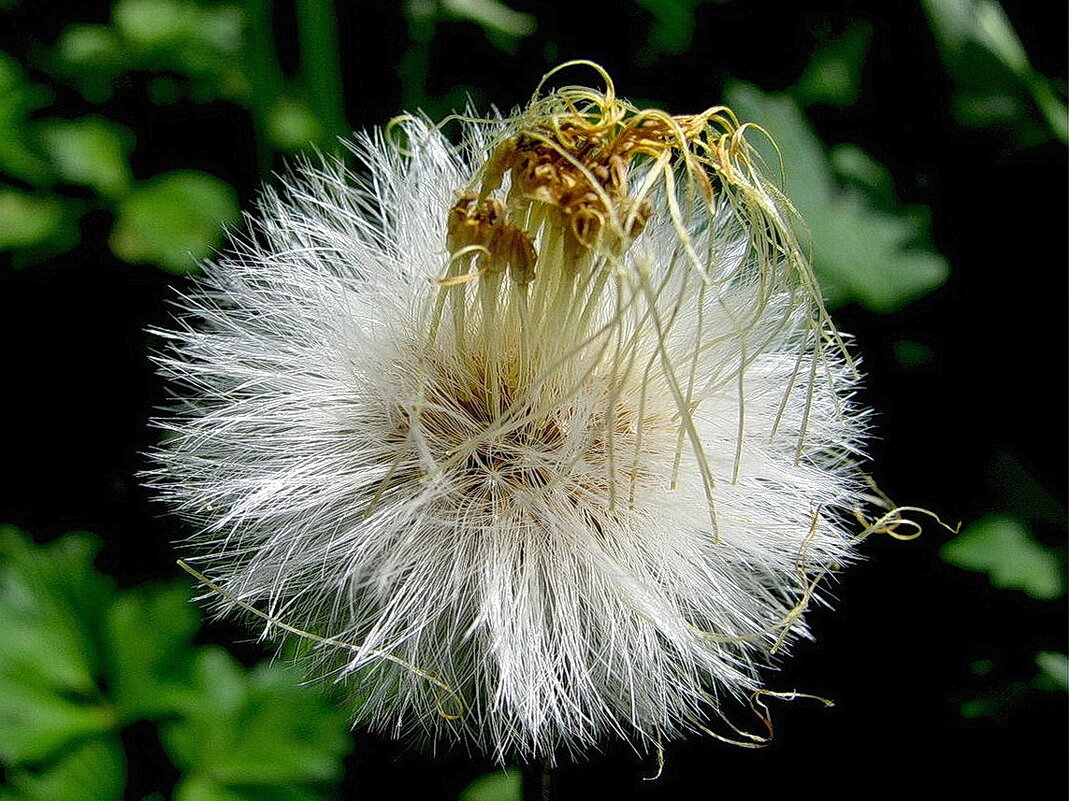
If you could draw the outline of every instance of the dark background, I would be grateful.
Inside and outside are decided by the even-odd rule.
[[[774,92],[794,85],[818,44],[859,18],[874,26],[857,102],[849,107],[813,106],[808,117],[825,143],[856,142],[891,169],[900,200],[930,207],[933,243],[952,265],[946,284],[893,314],[877,314],[850,303],[833,313],[840,328],[853,334],[867,374],[864,400],[878,411],[871,472],[894,501],[930,508],[952,524],[1016,506],[1019,474],[1004,469],[1008,460],[1021,466],[1064,511],[1066,496],[1066,148],[1055,139],[1023,144],[1006,130],[963,127],[951,111],[954,88],[920,6],[913,3],[784,3],[761,0],[698,4],[691,46],[641,62],[651,17],[638,3],[544,3],[515,0],[510,7],[536,16],[539,29],[508,52],[490,44],[478,25],[444,21],[419,45],[403,3],[336,3],[345,115],[356,130],[383,124],[422,92],[433,110],[454,87],[471,87],[479,104],[521,105],[546,69],[567,58],[590,58],[607,68],[622,96],[654,100],[672,112],[695,111],[716,103],[729,76]],[[772,703],[777,736],[769,747],[751,752],[697,737],[667,747],[663,775],[650,783],[657,764],[613,747],[581,764],[560,766],[553,778],[558,798],[697,798],[744,793],[762,797],[811,791],[831,798],[870,792],[988,794],[995,783],[1015,779],[1065,795],[1066,695],[1029,689],[1036,651],[1066,651],[1065,604],[992,587],[986,576],[948,565],[938,553],[950,535],[932,526],[913,543],[873,538],[864,545],[865,561],[844,573],[835,589],[835,609],[815,608],[808,618],[816,639],[800,643],[768,685],[833,698],[833,709],[805,701]],[[145,327],[168,324],[168,304],[183,279],[149,266],[124,264],[107,249],[112,215],[100,209],[80,218],[80,244],[63,255],[21,267],[0,253],[0,347],[3,351],[4,461],[0,517],[46,541],[72,529],[94,531],[106,542],[99,565],[125,585],[177,576],[171,542],[184,535],[137,483],[156,435],[146,423],[165,396],[146,356],[154,345]],[[230,101],[157,105],[146,95],[147,76],[134,72],[118,83],[107,114],[133,131],[139,144],[133,166],[139,176],[179,167],[200,169],[231,183],[247,208],[264,178],[251,113]],[[492,764],[460,754],[425,755],[359,732],[341,797],[452,798]],[[1,21],[0,48],[25,55],[50,44],[70,21],[107,22],[110,3],[21,3]],[[1064,4],[1003,3],[1037,72],[1065,80],[1067,19]],[[147,728],[129,737],[131,786],[150,787],[166,759]],[[274,26],[283,70],[298,66],[292,7],[280,2]],[[263,655],[239,628],[220,623],[202,636],[230,645],[249,663]],[[51,111],[75,116],[95,110],[78,93],[59,85]],[[926,364],[908,367],[895,358],[895,343],[905,336],[932,352]],[[1037,540],[1063,550],[1065,524],[1049,517],[1031,522]],[[991,714],[964,718],[959,706],[977,698],[992,699]],[[414,63],[427,67],[422,87],[404,72]],[[987,660],[991,670],[978,676],[969,665]]]

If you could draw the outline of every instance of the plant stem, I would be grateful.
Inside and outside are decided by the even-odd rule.
[[[301,58],[301,77],[308,94],[309,104],[318,116],[323,127],[323,145],[334,146],[336,137],[352,133],[344,112],[344,94],[341,74],[338,41],[336,12],[333,0],[297,0],[296,9]]]
[[[250,107],[255,129],[258,165],[262,174],[266,175],[271,170],[273,149],[269,129],[269,117],[271,106],[282,93],[282,77],[275,55],[275,45],[273,33],[271,0],[251,0],[246,7],[248,39],[246,49],[247,72],[250,83]]]
[[[429,55],[430,45],[434,38],[437,24],[437,3],[420,2],[420,0],[409,0],[406,4],[406,16],[408,20],[409,45],[402,57],[398,70],[402,83],[402,107],[409,109],[421,109],[425,110],[429,99],[427,87],[427,76],[430,62]]]

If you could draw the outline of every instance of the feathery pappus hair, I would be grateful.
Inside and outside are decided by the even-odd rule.
[[[355,168],[333,159],[304,163],[277,189],[267,189],[247,228],[186,293],[158,366],[176,394],[149,482],[190,525],[189,562],[213,589],[217,611],[258,614],[266,637],[298,635],[309,673],[339,681],[351,696],[355,722],[418,743],[464,742],[503,760],[580,753],[614,738],[643,749],[711,726],[731,705],[759,690],[771,654],[806,632],[802,615],[822,576],[856,557],[849,517],[867,498],[860,462],[867,415],[853,400],[858,374],[829,318],[792,222],[789,203],[759,169],[747,129],[726,107],[680,117],[628,104],[601,70],[604,90],[573,86],[543,93],[510,117],[457,116],[459,143],[425,119],[409,116],[351,142]]]

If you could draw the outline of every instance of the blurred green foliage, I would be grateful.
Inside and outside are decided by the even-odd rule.
[[[239,213],[235,193],[230,186],[207,174],[184,170],[165,173],[141,183],[120,201],[116,210],[116,221],[109,240],[113,252],[126,261],[134,263],[154,263],[167,270],[180,273],[196,269],[199,262],[208,256],[222,224],[233,224],[239,219]]]
[[[1049,682],[1050,689],[1065,691],[1069,691],[1069,655],[1053,652],[1039,652],[1036,657],[1036,662],[1041,672],[1041,678]]]
[[[894,202],[894,189],[888,172],[861,149],[850,145],[837,146],[834,160],[816,136],[796,101],[786,94],[768,94],[748,84],[731,83],[724,92],[727,102],[741,119],[756,122],[768,135],[751,137],[772,173],[783,172],[786,192],[809,232],[814,267],[829,306],[854,301],[876,312],[891,312],[942,284],[950,271],[946,261],[930,249],[927,210],[922,207],[898,207]]]
[[[0,251],[13,251],[15,265],[28,265],[78,245],[78,217],[99,208],[115,216],[115,227],[107,240],[114,254],[124,261],[154,264],[176,274],[191,270],[222,242],[223,225],[238,221],[235,192],[216,176],[181,169],[137,181],[131,161],[139,155],[133,133],[106,117],[107,105],[124,76],[135,73],[148,75],[148,92],[153,103],[227,101],[249,109],[257,125],[262,165],[269,165],[272,150],[295,151],[313,144],[331,146],[334,136],[349,132],[343,115],[336,42],[330,38],[330,5],[318,0],[303,0],[302,43],[308,52],[300,76],[283,80],[271,44],[268,2],[205,5],[187,0],[116,0],[109,24],[70,24],[51,47],[33,58],[57,86],[70,85],[102,112],[73,119],[47,115],[57,92],[29,79],[15,57],[0,51],[0,126],[9,132],[0,144]],[[91,195],[71,194],[69,187],[86,187]]]
[[[345,129],[337,62],[337,37],[329,2],[305,0],[296,3],[302,48],[301,75],[285,80],[272,50],[270,0],[203,5],[192,0],[115,0],[109,24],[71,23],[39,60],[54,80],[71,84],[92,104],[106,104],[122,74],[137,71],[153,74],[151,97],[157,102],[226,100],[250,108],[258,126],[263,166],[271,149],[294,150],[312,143],[323,144]],[[115,255],[126,261],[153,263],[173,272],[186,272],[221,242],[221,224],[237,221],[233,195],[209,176],[181,172],[134,182],[129,159],[135,143],[129,131],[97,114],[74,120],[30,118],[49,103],[50,90],[27,81],[15,59],[0,53],[0,118],[14,134],[0,145],[0,172],[36,188],[32,193],[0,183],[4,222],[0,224],[0,249],[19,251],[19,264],[73,247],[79,235],[72,219],[92,207],[104,207],[116,216],[116,226],[108,240]],[[802,111],[808,105],[848,106],[856,102],[873,26],[860,19],[820,46],[788,94],[768,94],[746,84],[728,84],[726,97],[743,119],[759,123],[777,144],[763,147],[770,169],[783,169],[787,191],[809,229],[818,275],[831,306],[853,301],[877,312],[894,311],[944,282],[949,266],[931,247],[925,208],[897,205],[890,173],[857,145],[823,146]],[[962,105],[998,106],[993,97],[1038,104],[1053,127],[1065,116],[1050,86],[1032,68],[1004,14],[994,0],[958,0],[925,4],[937,40],[956,79],[992,73],[1007,79],[983,84],[990,98],[982,103],[964,87]],[[429,48],[441,25],[456,22],[478,25],[494,46],[508,50],[537,31],[537,20],[497,0],[407,0],[410,45],[400,65],[404,104],[438,116],[464,104],[464,86],[433,97],[427,87]],[[648,41],[639,61],[684,51],[692,40],[697,8],[708,0],[635,0],[651,17]],[[96,193],[91,202],[73,202],[53,190],[65,184],[84,185]],[[1006,121],[993,111],[989,123]]]
[[[54,169],[58,179],[64,182],[88,186],[104,197],[111,198],[119,197],[128,191],[131,181],[128,158],[132,137],[124,128],[99,117],[87,117],[74,120],[52,119],[43,121],[36,127],[42,149]]]
[[[873,26],[866,21],[857,21],[848,26],[842,34],[827,41],[814,52],[805,70],[791,90],[791,94],[801,106],[820,104],[835,106],[850,106],[857,102],[860,93],[863,68],[873,33]]]
[[[69,219],[65,211],[65,204],[56,197],[38,196],[7,187],[0,187],[0,248],[27,250],[46,242],[73,244],[76,240],[69,227]]]
[[[73,84],[87,100],[99,104],[110,99],[122,74],[131,71],[143,71],[158,74],[152,95],[157,102],[173,102],[183,95],[201,103],[220,98],[240,101],[248,100],[249,84],[242,67],[244,25],[242,10],[235,5],[221,4],[206,7],[182,0],[117,0],[113,7],[110,24],[72,24],[64,30],[44,62],[55,77]]]
[[[74,247],[79,241],[77,217],[98,207],[114,213],[117,223],[110,240],[114,254],[127,261],[148,261],[173,271],[192,270],[221,240],[221,223],[238,219],[234,192],[216,177],[181,172],[135,181],[130,161],[135,142],[131,131],[99,114],[70,119],[36,113],[49,107],[54,92],[29,80],[12,56],[0,53],[0,119],[11,133],[0,145],[0,249],[15,251],[15,263],[23,265]],[[202,18],[193,6],[161,0],[122,0],[113,8],[113,26],[69,26],[44,61],[57,80],[71,79],[92,102],[106,102],[120,71],[136,69],[180,70],[191,77],[196,99],[204,100],[231,83],[227,56],[240,40],[234,9],[216,8]],[[70,193],[66,187],[86,187],[91,197]]]
[[[1056,555],[1038,543],[1031,535],[1026,525],[1018,519],[1003,515],[988,515],[970,525],[952,541],[943,546],[941,553],[945,560],[962,568],[986,573],[993,585],[1000,588],[1021,590],[1034,598],[1047,600],[1059,597],[1064,593],[1063,567]]]
[[[468,102],[481,103],[482,97],[478,87],[455,86],[441,94],[436,94],[429,89],[431,47],[445,25],[456,23],[473,23],[479,27],[488,42],[494,47],[507,53],[515,52],[518,42],[537,31],[537,20],[530,15],[517,12],[498,0],[406,0],[405,8],[408,21],[409,44],[398,67],[398,73],[402,81],[401,103],[406,110],[423,112],[433,119],[438,119],[458,109],[463,109]]]
[[[1058,87],[1034,70],[1019,38],[997,0],[921,0],[948,71],[957,85],[954,110],[960,123],[974,127],[997,128],[1012,132],[1022,143],[1031,144],[1052,136],[1064,143],[1069,141],[1069,115],[1065,102],[1065,86]]]
[[[1056,527],[1064,533],[1066,513],[1050,492],[1015,459],[1000,450],[995,457],[992,470],[993,500],[1002,510],[981,517],[941,548],[942,559],[965,570],[984,573],[995,588],[1022,592],[1034,600],[1048,603],[1064,597],[1066,590],[1066,570],[1065,551],[1046,546],[1033,535],[1030,523]],[[985,718],[997,716],[1019,704],[1036,690],[1060,692],[1069,691],[1069,668],[1064,654],[1040,650],[1034,657],[1039,673],[1029,681],[997,682],[988,684],[988,693],[962,701],[960,711],[963,718]],[[992,660],[973,663],[976,675],[987,675],[995,667]],[[980,663],[986,667],[981,672],[975,669]]]
[[[533,34],[537,27],[534,17],[528,14],[517,12],[498,0],[441,0],[441,11],[445,16],[473,22],[482,27],[489,37],[494,35],[512,38],[521,38]]]
[[[512,769],[484,774],[471,783],[460,795],[460,801],[521,801],[523,789],[523,775],[517,767]]]
[[[639,63],[649,64],[658,57],[667,54],[679,54],[685,52],[692,43],[696,24],[695,15],[697,7],[712,0],[635,0],[636,4],[647,11],[652,17],[646,42],[636,57]]]
[[[965,719],[978,719],[996,717],[1011,711],[1014,707],[1025,703],[1028,698],[1041,697],[1046,693],[1055,692],[1063,693],[1069,690],[1069,658],[1066,654],[1053,652],[1039,652],[1035,658],[1036,674],[1028,681],[1016,681],[1001,687],[991,694],[965,700],[960,705],[960,714]],[[985,671],[990,671],[994,665],[988,660],[984,660],[983,665]]]
[[[8,777],[0,790],[2,801],[107,801],[124,798],[125,756],[119,733],[126,727],[144,720],[157,724],[166,754],[183,775],[171,797],[177,801],[258,801],[265,798],[323,800],[342,776],[342,759],[351,747],[346,715],[316,691],[300,685],[298,676],[282,665],[264,663],[248,671],[220,647],[191,645],[201,622],[186,585],[150,585],[122,591],[92,566],[99,542],[89,534],[72,534],[40,547],[14,528],[0,527],[0,666],[0,760]]]

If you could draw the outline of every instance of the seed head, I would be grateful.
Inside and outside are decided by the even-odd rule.
[[[306,641],[302,660],[347,687],[357,723],[427,742],[464,740],[501,758],[576,753],[615,737],[644,748],[709,725],[710,718],[759,687],[759,672],[774,651],[805,631],[801,614],[819,576],[853,558],[844,515],[859,504],[863,483],[857,460],[865,416],[851,403],[857,375],[824,311],[810,269],[790,225],[791,207],[757,168],[746,130],[725,107],[683,117],[632,106],[606,90],[571,87],[536,96],[528,108],[507,118],[459,117],[460,145],[425,120],[409,117],[351,144],[360,165],[353,171],[334,161],[302,165],[281,190],[268,190],[247,230],[187,294],[160,368],[178,396],[151,481],[192,526],[190,560],[212,581],[220,611],[261,610],[266,635],[296,633]]]

